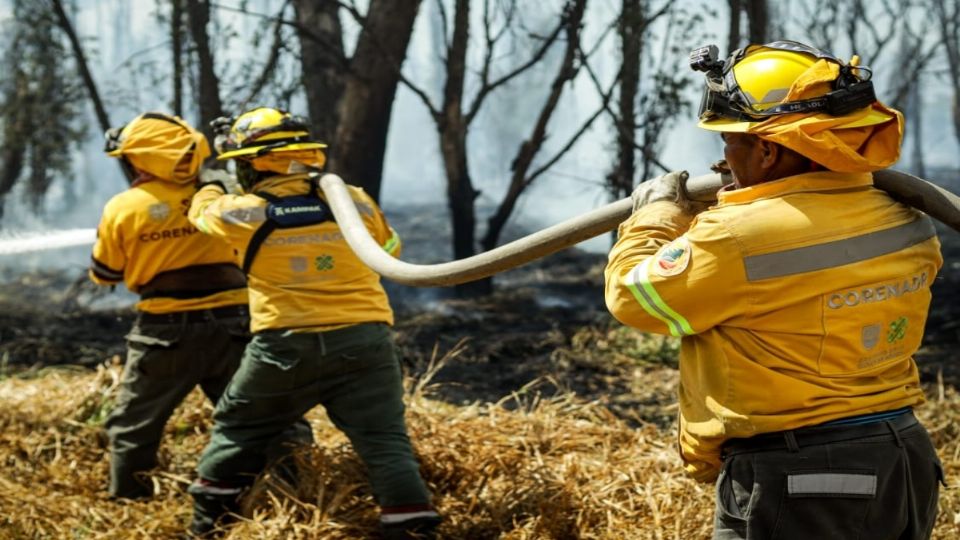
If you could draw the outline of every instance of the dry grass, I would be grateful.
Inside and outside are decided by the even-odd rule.
[[[708,538],[711,530],[713,488],[692,482],[682,474],[674,449],[674,432],[648,424],[633,430],[598,403],[583,403],[571,395],[543,400],[530,393],[518,393],[510,402],[457,407],[429,399],[423,382],[411,385],[409,425],[438,508],[446,516],[442,537],[456,539],[581,539]],[[197,391],[174,413],[161,451],[162,471],[152,476],[158,494],[151,502],[118,503],[106,499],[107,453],[101,432],[103,415],[116,389],[119,367],[113,366],[95,370],[48,370],[30,378],[10,378],[0,381],[0,538],[103,539],[176,538],[191,515],[186,489],[206,437],[210,408]],[[376,538],[377,514],[360,463],[318,407],[309,416],[320,444],[302,457],[310,465],[295,489],[267,475],[256,485],[249,511],[252,517],[229,528],[228,539],[318,538]],[[960,397],[952,387],[928,387],[931,402],[918,412],[933,434],[950,479],[960,478]],[[952,488],[943,494],[935,539],[957,538],[960,531],[960,498]],[[670,368],[651,368],[650,377],[676,384]]]

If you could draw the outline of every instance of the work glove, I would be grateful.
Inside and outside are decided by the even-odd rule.
[[[691,200],[687,198],[684,183],[690,175],[685,171],[674,171],[641,183],[631,194],[633,212],[653,202],[665,201],[674,203],[686,213],[694,215],[707,208],[709,204]]]
[[[215,185],[220,187],[225,194],[231,194],[238,195],[243,194],[243,189],[235,176],[222,169],[202,168],[198,174],[197,183],[198,189],[210,185]]]

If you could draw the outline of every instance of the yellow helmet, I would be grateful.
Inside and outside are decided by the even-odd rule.
[[[830,116],[841,117],[856,112],[850,123],[838,127],[849,128],[873,125],[891,120],[894,116],[873,108],[864,116],[861,111],[877,102],[870,76],[872,71],[855,60],[848,64],[821,50],[794,41],[778,41],[762,45],[751,45],[733,52],[726,61],[718,61],[718,48],[712,45],[695,49],[690,56],[691,69],[706,73],[706,85],[699,111],[699,127],[713,131],[744,132],[754,125],[775,116],[795,113],[810,114],[825,113]],[[821,59],[839,66],[837,78],[798,99],[786,100],[796,84]]]
[[[215,144],[218,153],[217,160],[241,158],[256,158],[269,153],[326,148],[327,144],[311,141],[306,119],[275,108],[261,107],[244,113],[235,118],[222,118],[210,123],[217,133]]]
[[[112,157],[117,157],[138,170],[144,171],[157,178],[179,182],[189,181],[194,178],[203,162],[210,154],[210,148],[205,136],[177,116],[154,112],[150,112],[138,116],[126,125],[108,130],[105,134],[105,152]]]

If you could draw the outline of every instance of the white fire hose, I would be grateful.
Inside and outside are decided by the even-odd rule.
[[[614,229],[630,215],[632,207],[631,198],[623,199],[549,227],[486,252],[464,259],[444,263],[424,265],[404,262],[391,256],[370,236],[342,179],[334,174],[324,174],[320,180],[320,185],[347,242],[362,261],[380,275],[398,283],[415,286],[449,286],[483,278],[530,262]],[[895,199],[924,212],[955,230],[960,231],[960,197],[927,181],[899,171],[883,170],[874,173],[874,186],[886,191]],[[719,173],[689,178],[686,183],[686,190],[689,198],[700,201],[715,201],[717,192],[725,183]]]

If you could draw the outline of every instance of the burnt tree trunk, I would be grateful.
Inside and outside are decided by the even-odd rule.
[[[173,114],[183,117],[183,73],[182,38],[183,10],[183,0],[171,0],[172,7],[170,32],[172,43],[172,55],[173,73],[172,77],[173,91],[173,102],[172,104]]]
[[[727,54],[739,48],[741,39],[741,16],[743,8],[742,0],[728,0],[729,10],[729,17]]]
[[[337,153],[335,137],[339,118],[338,108],[344,92],[346,66],[341,23],[338,12],[340,3],[335,0],[294,0],[301,57],[302,84],[306,95],[307,106],[311,121],[311,133],[315,139],[332,144],[329,153]]]
[[[762,44],[768,42],[769,13],[767,0],[745,0],[745,7],[748,17],[748,21],[749,39],[751,43],[758,44]]]
[[[331,157],[330,170],[342,175],[347,182],[363,187],[375,200],[379,200],[386,142],[392,111],[392,107],[400,77],[400,72],[421,0],[371,0],[350,67],[338,113],[340,121],[336,131],[335,144]]]
[[[615,168],[607,178],[615,201],[631,193],[636,175],[636,157],[635,153],[637,124],[636,103],[641,72],[641,56],[643,48],[642,34],[644,30],[643,17],[643,7],[640,0],[624,0],[623,11],[618,26],[622,55],[622,70],[619,82],[619,92],[617,132],[617,159]]]
[[[452,238],[454,259],[459,260],[476,254],[475,243],[476,219],[475,208],[475,200],[479,193],[474,187],[468,170],[466,148],[466,130],[455,126],[443,131],[441,138],[441,145],[448,182],[447,195],[453,230]],[[455,294],[460,297],[474,297],[488,295],[492,292],[492,281],[489,277],[471,282],[455,285]]]
[[[440,145],[448,184],[447,189],[448,205],[451,215],[453,230],[453,245],[454,259],[462,259],[476,254],[474,234],[476,227],[475,200],[479,193],[474,187],[469,173],[466,142],[468,130],[463,108],[463,100],[470,21],[470,0],[456,0],[453,36],[447,55],[443,105],[436,120],[440,134]],[[463,297],[481,296],[492,292],[492,281],[488,278],[455,286],[456,295]]]
[[[199,76],[199,92],[198,101],[200,116],[200,128],[209,141],[214,141],[213,133],[209,123],[216,118],[223,116],[222,104],[219,91],[219,80],[215,72],[214,58],[210,46],[207,25],[210,20],[210,3],[206,0],[187,0],[187,14],[190,32],[198,62]]]
[[[921,85],[919,80],[910,88],[908,102],[908,124],[910,136],[912,139],[911,149],[913,150],[911,155],[914,174],[921,178],[926,178],[926,171],[924,159],[924,155],[926,148],[923,140],[922,101],[920,91]]]
[[[24,108],[14,108],[4,122],[4,143],[0,149],[0,222],[2,222],[5,208],[6,197],[16,183],[22,172],[26,158],[27,148],[26,139],[21,135],[26,132],[28,119]],[[23,71],[18,70],[14,75],[17,92],[21,94],[20,99],[24,101],[30,99],[30,94],[28,93],[29,83]]]

